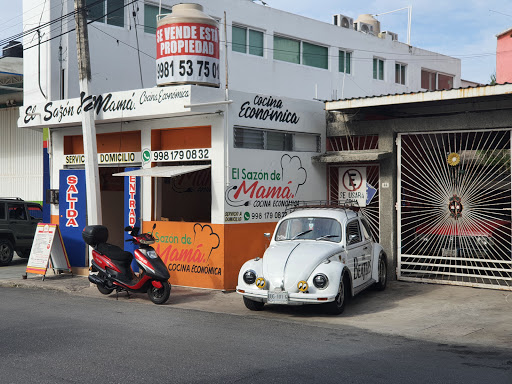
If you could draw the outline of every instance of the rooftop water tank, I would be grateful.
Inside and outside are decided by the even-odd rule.
[[[380,32],[380,22],[376,19],[370,14],[363,14],[358,16],[354,23],[354,28],[358,31],[368,33],[374,35],[378,35]]]

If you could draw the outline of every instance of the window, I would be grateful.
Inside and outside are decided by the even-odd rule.
[[[302,60],[302,64],[305,65],[324,69],[328,69],[328,48],[326,47],[316,45],[304,42],[302,44],[303,49]]]
[[[395,65],[395,83],[405,85],[406,73],[406,65],[397,63]]]
[[[351,52],[343,51],[339,51],[339,72],[343,72],[347,74],[351,74],[351,58],[352,54]]]
[[[320,152],[320,136],[315,134],[311,134],[294,132],[267,130],[255,128],[250,128],[234,127],[234,148],[254,149],[269,150],[307,152]]]
[[[232,50],[236,52],[247,53],[252,55],[259,56],[263,57],[263,32],[258,31],[244,27],[238,26],[232,26]]]
[[[5,220],[6,216],[5,218],[5,205],[4,203],[0,203],[0,220]]]
[[[149,33],[155,34],[157,27],[157,22],[156,18],[159,12],[159,7],[147,4],[144,4],[144,32]],[[171,10],[163,7],[161,9],[161,14],[167,14],[172,12]]]
[[[318,68],[328,69],[328,48],[326,47],[278,36],[274,36],[274,48],[273,59],[297,64],[301,64]]]
[[[421,88],[432,91],[434,90],[453,89],[453,76],[439,73],[422,69],[421,74]]]
[[[264,149],[264,131],[262,130],[251,129],[241,128],[234,128],[234,144],[235,148],[260,149]]]
[[[9,219],[14,220],[27,220],[27,217],[24,205],[23,204],[13,203],[9,203],[8,205]]]
[[[276,241],[295,240],[315,240],[317,239],[326,241],[337,242],[341,242],[341,227],[339,222],[330,218],[308,217],[299,217],[286,220],[283,221],[276,232]]]
[[[300,48],[300,41],[290,39],[278,36],[274,36],[274,51],[273,56],[275,60],[278,60],[298,64],[300,64],[300,57],[301,53]]]
[[[349,245],[356,244],[362,241],[360,229],[359,222],[358,220],[353,220],[347,224],[346,233],[346,244]]]
[[[43,214],[42,210],[40,206],[35,204],[28,204],[27,206],[29,215],[31,220],[35,221],[42,222],[43,218]]]
[[[124,27],[124,0],[86,0],[86,5],[88,9],[88,19],[109,24],[117,26]]]
[[[382,59],[374,58],[373,61],[373,79],[382,80],[384,80],[384,62]]]
[[[438,74],[438,84],[437,89],[439,90],[448,89],[452,89],[453,87],[453,76]]]
[[[361,221],[363,225],[363,232],[365,240],[372,240],[371,229],[369,224],[365,218],[362,218]]]

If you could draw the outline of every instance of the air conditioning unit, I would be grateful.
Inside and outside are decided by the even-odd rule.
[[[374,34],[373,25],[367,23],[361,22],[357,22],[355,23],[354,24],[354,29],[357,31],[369,34]]]
[[[354,25],[353,18],[340,14],[336,14],[334,15],[333,16],[333,24],[338,26],[341,27],[349,29],[353,29],[353,23]]]
[[[394,41],[398,41],[398,35],[399,34],[388,31],[384,31],[379,34],[379,37],[385,39],[389,39],[389,38]]]

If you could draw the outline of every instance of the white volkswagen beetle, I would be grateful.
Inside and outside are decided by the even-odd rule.
[[[265,303],[297,305],[304,304],[324,304],[327,310],[334,315],[342,313],[348,298],[373,285],[379,290],[385,290],[387,278],[387,259],[382,247],[373,241],[368,223],[362,216],[351,209],[343,208],[300,208],[279,221],[269,245],[262,258],[257,258],[247,261],[241,268],[238,278],[237,292],[243,295],[244,305],[251,310],[262,310]]]

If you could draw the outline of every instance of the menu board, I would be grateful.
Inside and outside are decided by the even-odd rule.
[[[27,265],[26,272],[45,275],[49,264],[51,261],[51,267],[55,270],[67,270],[71,272],[71,268],[64,245],[58,225],[54,224],[39,223],[36,230],[31,251]]]

